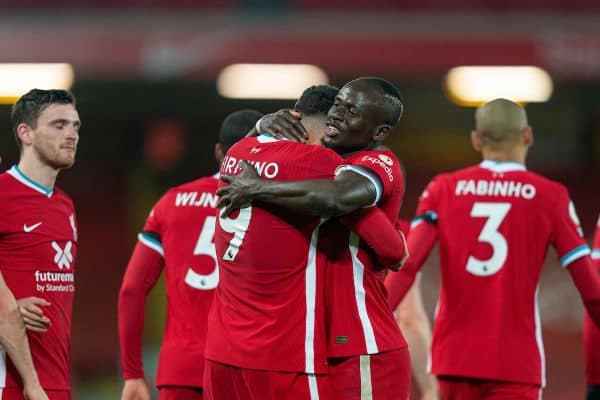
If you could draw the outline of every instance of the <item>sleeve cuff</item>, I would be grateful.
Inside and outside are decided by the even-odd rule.
[[[566,268],[572,263],[578,259],[585,256],[590,255],[591,252],[589,246],[585,245],[582,245],[570,251],[560,258],[560,262],[562,266]]]
[[[160,254],[164,259],[164,250],[162,244],[157,240],[149,235],[143,233],[139,233],[141,234],[138,234],[138,238],[139,242]]]
[[[376,198],[373,203],[366,207],[375,206],[380,200],[382,196],[383,190],[382,186],[380,181],[371,174],[359,167],[348,165],[341,165],[336,169],[335,174],[337,177],[341,172],[346,171],[352,171],[368,179],[374,185],[376,192]]]
[[[428,222],[432,225],[437,226],[438,220],[438,215],[436,212],[432,211],[426,211],[426,212],[414,218],[411,222],[411,229],[415,228],[415,227],[424,222]]]
[[[595,260],[600,260],[600,249],[593,249],[591,252],[591,258]]]

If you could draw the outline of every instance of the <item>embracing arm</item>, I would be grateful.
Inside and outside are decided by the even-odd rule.
[[[370,207],[357,210],[343,217],[341,222],[360,237],[374,253],[380,264],[387,268],[397,271],[405,262],[408,257],[408,252],[406,240],[403,233],[392,224],[386,214],[377,207]]]
[[[332,180],[273,181],[261,179],[252,165],[242,161],[243,172],[236,176],[221,175],[221,179],[231,184],[220,189],[217,193],[220,197],[218,208],[224,208],[220,214],[226,218],[233,210],[238,209],[253,201],[259,201],[271,205],[283,207],[301,214],[327,217],[345,215],[357,209],[374,204],[377,199],[377,189],[369,178],[352,171],[343,171]]]

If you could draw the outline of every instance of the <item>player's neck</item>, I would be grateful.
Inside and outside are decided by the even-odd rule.
[[[22,156],[19,162],[18,167],[22,173],[30,179],[42,186],[48,189],[53,189],[59,170],[47,165],[36,157],[30,156],[28,157]]]
[[[484,160],[489,160],[497,162],[511,162],[520,164],[525,165],[526,153],[523,152],[517,149],[490,149],[488,148],[481,151]]]

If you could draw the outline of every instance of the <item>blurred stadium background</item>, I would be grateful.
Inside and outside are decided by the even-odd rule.
[[[258,0],[0,0],[0,63],[68,63],[83,125],[77,163],[72,170],[64,172],[57,182],[77,203],[81,236],[72,334],[74,399],[117,399],[121,388],[116,320],[116,302],[120,280],[138,232],[150,207],[169,186],[217,171],[212,150],[222,118],[229,112],[246,107],[268,112],[294,104],[288,99],[227,98],[218,93],[217,79],[225,67],[238,63],[310,64],[318,67],[318,76],[337,86],[359,75],[380,75],[396,83],[405,97],[406,107],[400,126],[388,143],[405,165],[409,182],[401,215],[410,218],[421,190],[435,174],[477,162],[479,157],[471,148],[468,136],[473,124],[473,108],[458,105],[443,83],[450,68],[462,65],[531,65],[543,68],[552,79],[553,91],[548,101],[526,105],[537,141],[529,156],[529,167],[567,185],[575,202],[587,236],[590,240],[600,207],[600,3],[592,0],[468,0],[340,1],[296,0],[280,1]],[[549,381],[545,400],[584,398],[581,326],[582,306],[566,272],[562,271],[553,253],[549,255],[540,292]],[[149,302],[145,341],[148,379],[152,377],[164,319],[164,294],[158,289]],[[0,105],[2,171],[19,159],[10,130],[10,104]],[[423,275],[427,309],[432,312],[438,288],[437,258],[431,257]],[[21,93],[33,86],[33,78],[16,78],[0,70],[0,98],[9,104],[11,95],[2,90],[18,81],[25,84]],[[260,78],[244,78],[258,83]]]

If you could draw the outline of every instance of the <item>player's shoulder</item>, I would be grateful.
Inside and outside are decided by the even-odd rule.
[[[392,168],[400,168],[400,162],[395,154],[390,150],[386,148],[379,148],[381,149],[366,150],[360,151],[353,154],[346,158],[347,161],[351,163],[356,162],[365,162],[385,167]]]
[[[53,190],[53,194],[52,195],[59,199],[71,207],[74,208],[74,203],[72,199],[65,191],[60,188],[56,186],[55,186]]]
[[[210,190],[212,189],[216,191],[219,181],[218,174],[213,174],[213,175],[202,177],[191,181],[185,182],[179,185],[172,187],[166,192],[171,194],[184,191],[189,191]]]

